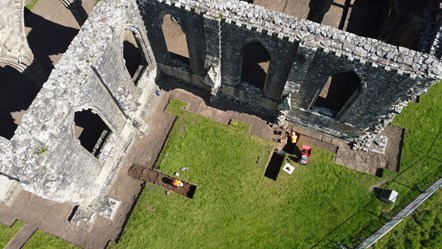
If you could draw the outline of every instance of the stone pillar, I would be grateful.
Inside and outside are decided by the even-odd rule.
[[[309,10],[310,9],[308,14],[307,19],[314,22],[321,23],[325,15],[330,9],[331,5],[333,2],[333,0],[310,0],[309,6]]]

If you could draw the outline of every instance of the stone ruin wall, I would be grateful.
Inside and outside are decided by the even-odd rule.
[[[29,45],[25,32],[24,16],[25,0],[5,0],[0,2],[0,67],[10,66],[26,76],[38,87],[41,87],[48,77],[48,73],[40,66],[37,60],[35,60],[34,55]],[[81,0],[59,0],[64,6],[70,10],[81,26],[87,18],[87,14],[81,4]]]
[[[286,119],[355,143],[355,148],[368,147],[374,134],[380,133],[408,102],[427,91],[441,76],[442,65],[437,57],[408,49],[387,44],[374,39],[362,37],[334,28],[270,11],[259,6],[231,0],[223,1],[199,1],[185,0],[175,1],[153,0],[139,0],[139,6],[146,24],[150,41],[161,73],[210,90],[215,98],[223,96],[236,99],[254,108],[261,108],[265,113],[280,114],[277,106],[289,101],[292,107],[281,111]],[[357,97],[339,118],[334,119],[313,112],[310,108],[329,75],[352,70],[360,77],[363,88]],[[267,49],[271,56],[271,64],[263,91],[258,91],[241,81],[241,47],[251,41],[258,41]],[[186,67],[169,57],[161,28],[162,17],[166,14],[171,14],[180,24],[187,37],[190,59],[190,67]],[[284,100],[289,96],[290,100]]]
[[[26,38],[24,27],[24,16],[23,12],[24,6],[24,0],[15,0],[13,1],[0,1],[0,8],[1,12],[0,19],[0,41],[0,67],[9,66],[14,67],[18,72],[23,72],[32,64],[34,57]]]
[[[148,42],[145,28],[134,1],[101,1],[73,41],[28,109],[14,135],[10,141],[0,136],[0,172],[11,180],[19,181],[20,187],[41,197],[60,202],[67,202],[80,205],[77,221],[83,218],[92,219],[95,213],[111,218],[113,209],[118,207],[118,201],[110,199],[106,195],[118,171],[122,160],[136,135],[147,132],[148,128],[143,119],[148,111],[157,86],[153,83],[156,75],[156,63]],[[88,108],[98,114],[111,130],[111,134],[97,158],[80,145],[80,141],[74,137],[74,113]],[[125,65],[123,54],[123,35],[125,30],[131,30],[141,43],[148,65],[136,87]]]

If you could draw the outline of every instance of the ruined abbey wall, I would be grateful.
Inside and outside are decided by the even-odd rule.
[[[224,97],[233,98],[250,106],[275,115],[285,115],[286,119],[350,141],[363,141],[367,133],[379,133],[406,104],[424,92],[441,77],[442,67],[439,60],[434,56],[391,45],[369,38],[361,37],[341,30],[277,13],[244,2],[232,1],[183,1],[139,0],[139,7],[142,13],[161,73],[210,90],[215,97]],[[356,97],[352,98],[336,116],[332,118],[312,110],[312,106],[328,77],[339,72],[355,72],[360,79],[362,87]],[[241,65],[242,61],[241,48],[252,41],[257,41],[265,47],[271,56],[270,68],[263,89],[257,89],[241,81]],[[190,67],[183,66],[180,62],[169,57],[161,27],[161,20],[166,13],[177,19],[186,35],[190,56]],[[287,111],[277,107],[285,101],[290,102],[291,107]]]
[[[136,135],[145,133],[148,128],[143,119],[148,111],[155,89],[156,63],[149,44],[141,17],[133,1],[103,1],[96,8],[53,71],[24,116],[22,122],[10,140],[0,137],[0,172],[12,181],[18,181],[21,188],[45,198],[60,202],[68,202],[79,205],[78,220],[83,218],[92,219],[96,213],[111,219],[112,211],[119,205],[117,200],[110,201],[106,194],[118,172],[121,161]],[[85,149],[75,137],[74,114],[84,110],[90,110],[101,118],[111,131],[97,157]],[[131,31],[140,43],[147,63],[147,67],[136,85],[125,66],[123,55],[123,35],[126,29]]]
[[[135,136],[149,131],[144,119],[151,106],[151,100],[157,87],[157,79],[174,78],[205,90],[211,94],[214,101],[227,98],[241,102],[252,110],[282,118],[337,137],[356,142],[356,148],[365,148],[370,142],[371,134],[379,133],[406,104],[424,92],[442,76],[442,65],[436,57],[362,37],[329,27],[291,17],[240,1],[232,0],[101,0],[49,77],[23,118],[22,122],[10,140],[0,137],[0,173],[3,182],[5,176],[12,182],[19,183],[22,188],[45,198],[79,205],[78,219],[90,219],[97,213],[110,218],[114,209],[118,207],[118,200],[111,200],[106,195]],[[343,72],[352,72],[360,81],[360,86],[333,118],[312,108],[329,76]],[[81,146],[75,137],[74,114],[84,110],[93,110],[110,129],[110,134],[97,157]],[[243,47],[255,41],[268,51],[270,62],[264,85],[260,89],[242,80]],[[189,53],[189,64],[171,57],[166,45],[161,25],[165,14],[171,14],[181,26],[186,35]],[[123,37],[126,30],[135,36],[147,65],[142,71],[141,78],[134,81],[125,66],[123,55]]]

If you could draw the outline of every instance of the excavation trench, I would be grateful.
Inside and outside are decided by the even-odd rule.
[[[139,180],[155,184],[169,191],[172,191],[179,194],[192,199],[196,190],[196,185],[195,185],[182,181],[183,185],[182,187],[176,187],[172,186],[172,182],[173,178],[167,175],[149,168],[144,167],[140,165],[134,164],[128,171],[129,176]]]

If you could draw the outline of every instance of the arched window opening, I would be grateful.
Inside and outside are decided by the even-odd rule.
[[[99,115],[95,114],[89,109],[75,113],[74,122],[75,120],[74,132],[75,138],[79,139],[81,145],[93,155],[98,158],[101,150],[109,137],[111,131],[104,121],[100,117]]]
[[[258,42],[253,42],[246,45],[242,48],[242,56],[243,54],[242,64],[241,81],[249,83],[258,88],[263,89],[265,84],[270,63],[270,55],[265,47]]]
[[[356,96],[362,87],[360,79],[356,73],[351,71],[352,72],[347,72],[337,73],[329,76],[326,82],[315,101],[313,107],[312,105],[312,110],[324,115],[334,118],[342,111],[344,107],[348,105]]]
[[[0,136],[10,140],[14,136],[14,132],[21,123],[23,116],[29,107],[39,91],[39,88],[31,81],[27,77],[20,73],[12,67],[7,66],[4,68],[0,68]]]
[[[179,60],[187,64],[190,64],[188,47],[186,38],[186,34],[183,31],[177,19],[170,15],[171,14],[166,14],[163,18],[162,29],[167,48],[169,55],[171,59]]]
[[[141,48],[140,42],[135,36],[133,32],[129,30],[125,30],[124,34],[123,49],[123,56],[125,61],[125,65],[134,82],[135,85],[137,85],[139,79],[142,74],[145,70],[148,65],[147,61]]]

